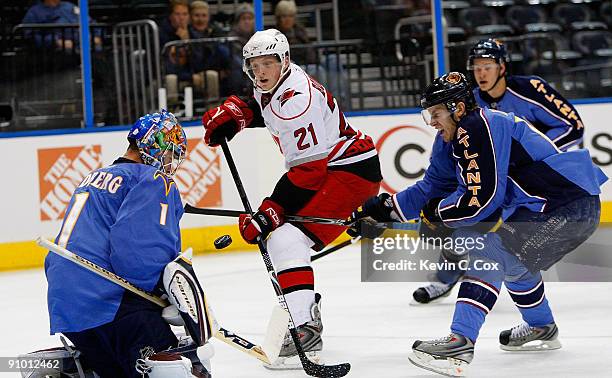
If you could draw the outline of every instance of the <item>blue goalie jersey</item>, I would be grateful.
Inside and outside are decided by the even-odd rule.
[[[150,292],[155,288],[166,265],[176,257],[181,249],[179,221],[183,214],[183,208],[179,193],[174,181],[151,166],[120,158],[110,166],[93,171],[77,187],[68,206],[61,230],[56,240],[57,244],[124,278],[136,286]],[[106,324],[114,319],[124,294],[123,288],[53,253],[49,253],[44,263],[48,284],[48,306],[51,334],[59,332],[76,332]]]

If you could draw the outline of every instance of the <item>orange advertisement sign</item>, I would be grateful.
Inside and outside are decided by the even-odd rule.
[[[185,159],[173,177],[178,187],[184,202],[196,206],[200,207],[221,206],[222,202],[221,193],[221,172],[219,152],[220,149],[212,149],[206,146],[201,138],[188,139],[188,153]]]
[[[62,219],[73,192],[88,173],[102,166],[101,145],[86,145],[82,146],[38,149],[38,158],[40,205],[40,220],[45,221]]]

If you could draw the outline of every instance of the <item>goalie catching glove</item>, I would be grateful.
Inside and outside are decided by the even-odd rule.
[[[213,147],[217,146],[225,139],[230,140],[239,132],[250,125],[253,119],[254,115],[253,111],[249,108],[248,104],[236,96],[232,95],[221,105],[207,111],[202,118],[202,123],[205,130],[204,140],[207,145]]]
[[[284,223],[284,209],[275,202],[268,198],[266,198],[262,203],[257,212],[252,216],[249,214],[241,214],[239,218],[239,226],[241,235],[246,242],[250,244],[256,244],[259,239],[264,240],[267,238],[270,233]]]

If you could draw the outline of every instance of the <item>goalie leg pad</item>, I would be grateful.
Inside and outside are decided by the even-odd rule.
[[[219,326],[214,318],[212,311],[208,306],[204,292],[196,276],[190,261],[180,255],[176,260],[168,264],[165,269],[163,275],[163,284],[171,303],[176,306],[184,322],[187,331],[197,345],[204,345],[219,330]]]

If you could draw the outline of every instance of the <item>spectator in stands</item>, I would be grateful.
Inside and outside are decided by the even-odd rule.
[[[250,38],[255,32],[255,23],[254,19],[255,15],[253,7],[249,4],[245,3],[241,3],[236,9],[234,15],[234,24],[231,31],[230,30],[229,36],[238,37],[240,40],[240,51],[242,50],[242,46],[244,46]]]
[[[79,8],[74,4],[66,1],[54,0],[43,0],[31,6],[28,10],[22,21],[23,24],[47,24],[70,23],[79,23]],[[36,33],[35,38],[37,45],[41,46],[50,47],[55,46],[60,49],[71,50],[78,45],[79,37],[77,28],[55,30],[50,33]],[[102,45],[101,32],[98,30],[94,32],[94,46],[100,49]],[[94,22],[91,18],[89,22]]]
[[[190,18],[189,7],[189,0],[170,0],[169,5],[169,12],[168,17],[164,18],[159,24],[159,33],[160,43],[162,47],[167,43],[173,41],[189,39],[189,22]]]
[[[210,21],[211,18],[209,5],[206,1],[196,0],[190,4],[190,19],[191,17],[190,33],[192,39],[201,38],[213,38],[222,37],[227,34],[215,23]]]
[[[230,60],[230,52],[227,46],[219,43],[203,42],[194,42],[191,46],[191,65],[193,69],[193,85],[197,93],[201,91],[205,96],[207,100],[218,100],[220,93],[219,89],[220,75],[223,81],[229,74]],[[196,0],[191,3],[190,10],[191,24],[189,28],[189,32],[191,39],[207,38],[217,38],[225,36],[226,33],[216,24],[210,22],[210,13],[209,4],[204,1]]]
[[[189,64],[189,50],[187,45],[172,46],[164,51],[164,47],[167,43],[177,41],[184,41],[190,39],[189,28],[189,4],[188,0],[171,0],[169,3],[169,12],[168,16],[159,22],[159,39],[165,67],[165,85],[167,92],[169,106],[175,104],[178,100],[178,91],[180,82],[190,82],[192,79],[192,70]]]
[[[348,77],[342,66],[339,62],[337,54],[331,53],[324,55],[319,59],[314,48],[310,46],[294,47],[296,45],[309,45],[310,41],[305,28],[296,21],[297,11],[297,6],[293,0],[280,0],[275,8],[276,28],[286,36],[292,48],[290,53],[292,61],[304,68],[306,72],[317,80],[323,83],[330,92],[334,94],[344,109],[350,109],[347,82],[348,84]]]
[[[297,7],[294,1],[290,0],[280,0],[276,6],[275,10],[276,24],[276,28],[286,36],[291,46],[302,44],[308,44],[310,41],[305,28],[296,22]],[[313,64],[317,64],[316,52],[310,48],[301,48],[297,49],[293,48],[291,54],[291,58],[300,65]]]
[[[236,8],[234,15],[234,24],[228,36],[231,37],[238,37],[238,41],[232,45],[231,58],[231,74],[228,83],[229,93],[240,94],[244,95],[252,92],[252,85],[245,85],[249,81],[243,79],[242,62],[242,48],[248,41],[255,32],[255,15],[253,7],[247,3],[241,3]]]

